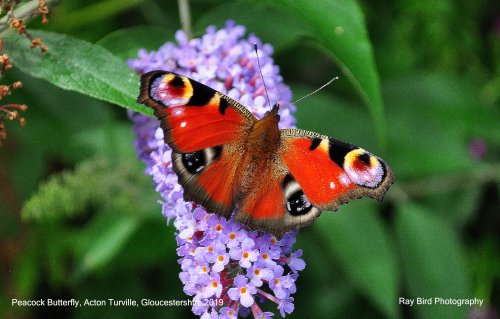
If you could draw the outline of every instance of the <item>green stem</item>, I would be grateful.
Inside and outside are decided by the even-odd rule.
[[[182,27],[188,38],[190,39],[192,38],[191,21],[189,4],[189,0],[178,0],[180,18]]]
[[[397,201],[405,201],[411,198],[424,196],[430,194],[437,194],[465,188],[476,185],[485,183],[491,181],[500,182],[500,164],[483,164],[473,169],[461,174],[434,177],[399,183],[396,182],[395,187],[388,194],[388,198]]]
[[[18,8],[13,11],[13,15],[18,19],[22,19],[25,24],[30,18],[31,19],[30,15],[34,12],[38,10],[39,6],[39,0],[33,0],[19,6]],[[7,14],[0,19],[0,33],[4,31],[10,27],[10,14]],[[46,5],[50,7],[55,4],[59,0],[46,0]]]

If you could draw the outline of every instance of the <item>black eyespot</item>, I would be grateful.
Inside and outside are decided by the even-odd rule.
[[[183,153],[182,156],[182,162],[185,168],[192,174],[198,173],[199,172],[205,167],[206,163],[206,159],[205,154],[203,150],[202,150],[190,153]]]
[[[366,165],[369,165],[370,163],[370,155],[366,153],[364,153],[359,155],[358,154],[358,159],[363,163]]]
[[[184,82],[180,76],[175,75],[173,79],[169,82],[169,85],[177,87],[183,87],[185,86]]]
[[[311,211],[313,207],[311,203],[302,191],[303,190],[299,190],[291,195],[292,196],[288,197],[286,205],[287,205],[287,209],[290,213],[292,215],[296,216],[300,215],[304,215]]]

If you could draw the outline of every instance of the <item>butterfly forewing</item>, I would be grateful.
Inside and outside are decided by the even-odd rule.
[[[164,133],[165,142],[176,152],[184,153],[197,151],[207,148],[232,142],[238,140],[242,134],[247,132],[256,119],[248,110],[235,101],[225,95],[189,78],[174,73],[161,71],[151,71],[141,76],[141,88],[138,102],[153,108],[156,116],[160,120]]]
[[[174,151],[172,157],[173,169],[178,176],[179,182],[184,187],[184,199],[188,201],[194,201],[205,207],[210,211],[229,217],[234,209],[238,177],[236,173],[242,150],[242,143],[239,137],[247,135],[256,119],[247,109],[227,96],[187,77],[170,72],[160,71],[152,71],[141,76],[141,87],[138,102],[143,103],[152,108],[156,116],[161,122],[165,141]]]
[[[291,173],[313,205],[322,210],[337,210],[339,206],[354,198],[366,196],[379,200],[383,199],[384,195],[394,181],[394,174],[384,161],[365,150],[351,144],[339,141],[316,133],[298,129],[287,129],[281,131],[283,148],[281,156]]]

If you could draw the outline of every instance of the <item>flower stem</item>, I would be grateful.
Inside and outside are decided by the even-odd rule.
[[[182,27],[188,38],[190,39],[192,38],[191,21],[189,4],[189,0],[178,0],[180,18]]]
[[[18,19],[22,19],[26,24],[26,21],[32,18],[31,14],[35,12],[39,9],[39,0],[33,0],[19,6],[19,7],[12,12],[14,16]],[[11,26],[9,22],[10,18],[10,14],[7,14],[0,19],[0,34]],[[59,0],[46,0],[46,5],[49,6],[54,5]]]
[[[483,163],[471,169],[462,173],[453,175],[442,175],[424,178],[412,181],[404,182],[394,185],[395,186],[388,195],[388,198],[397,202],[405,201],[415,197],[419,197],[431,194],[438,194],[476,186],[491,181],[496,182],[500,181],[500,164],[495,164]]]
[[[254,302],[251,306],[251,310],[253,315],[255,319],[261,318],[263,313],[262,312],[261,308]]]
[[[261,295],[270,300],[278,304],[279,302],[279,300],[274,296],[260,289],[257,289],[257,292]]]

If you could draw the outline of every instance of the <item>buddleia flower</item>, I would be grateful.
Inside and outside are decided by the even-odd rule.
[[[162,197],[161,204],[163,214],[168,222],[172,221],[176,229],[177,253],[179,257],[180,272],[179,277],[184,286],[184,292],[196,301],[191,311],[202,318],[234,318],[251,313],[256,318],[271,318],[274,313],[262,311],[260,305],[264,302],[272,302],[282,317],[294,310],[292,294],[297,290],[295,284],[299,273],[305,266],[300,250],[292,252],[296,231],[287,233],[280,239],[268,233],[248,230],[242,224],[207,211],[197,204],[183,201],[183,189],[177,182],[177,177],[173,170],[171,158],[172,150],[164,143],[163,132],[157,120],[137,113],[130,113],[136,138],[135,144],[139,158],[146,163],[145,173],[152,177],[156,190]],[[139,50],[137,59],[129,60],[129,66],[140,74],[154,70],[166,70],[187,76],[229,96],[245,105],[256,117],[262,117],[269,108],[254,49],[254,43],[257,45],[262,73],[267,85],[270,102],[280,104],[280,128],[290,128],[295,126],[295,106],[290,103],[291,95],[290,89],[285,84],[272,58],[273,48],[252,34],[245,36],[246,28],[229,20],[223,29],[208,27],[205,34],[199,38],[189,39],[182,30],[175,34],[176,43],[167,42],[156,51]]]

